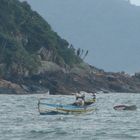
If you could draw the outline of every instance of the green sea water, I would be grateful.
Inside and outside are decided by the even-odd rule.
[[[44,95],[0,95],[0,140],[140,140],[140,94],[126,93],[111,93],[107,94],[97,94],[96,110],[90,113],[77,115],[47,115],[43,116],[39,115],[37,107],[38,98],[43,97],[47,97],[49,101],[56,102],[63,102],[68,103],[73,102],[74,98],[73,96],[54,96],[48,95],[50,96]],[[113,109],[113,105],[114,106],[120,104],[126,104],[130,105],[134,104],[137,105],[137,110],[133,111],[117,111]]]

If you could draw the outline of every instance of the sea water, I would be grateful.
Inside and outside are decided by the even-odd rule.
[[[49,101],[56,103],[61,102],[69,103],[74,101],[74,96],[62,96],[40,95],[0,95],[0,140],[140,140],[140,94],[128,93],[109,93],[107,94],[97,94],[96,110],[90,113],[73,115],[47,115],[41,116],[38,112],[37,106],[38,98],[42,97],[47,97]],[[137,110],[133,111],[117,111],[113,109],[113,106],[123,104],[131,105],[135,104],[137,106]]]

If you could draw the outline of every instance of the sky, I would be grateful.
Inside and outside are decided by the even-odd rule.
[[[140,5],[140,0],[131,0],[131,3],[138,5]]]
[[[126,53],[132,51],[125,48],[123,50],[123,48],[119,50],[115,48],[109,48],[108,50],[102,47],[100,47],[92,46],[93,39],[92,34],[93,36],[94,29],[92,29],[92,25],[93,21],[90,21],[89,20],[91,15],[87,12],[90,12],[90,8],[92,9],[91,2],[93,1],[91,0],[86,1],[86,3],[87,7],[91,7],[87,10],[84,6],[85,0],[79,0],[84,4],[80,4],[78,5],[74,4],[75,0],[71,0],[66,2],[62,2],[66,0],[42,0],[42,3],[38,0],[27,0],[30,4],[34,10],[38,11],[49,23],[52,26],[53,30],[57,32],[61,37],[66,39],[68,42],[73,44],[75,48],[82,48],[87,49],[89,50],[89,54],[85,60],[86,62],[90,64],[106,71],[110,71],[117,72],[124,71],[131,74],[136,72],[140,72],[140,63],[135,63],[139,61],[139,54],[136,50],[132,52],[130,56],[134,55],[136,56],[128,59],[128,55]],[[136,5],[140,5],[140,0],[133,0],[130,2]],[[83,16],[86,12],[88,13],[86,19],[83,18]],[[81,10],[77,11],[76,11],[77,6]],[[87,25],[87,21],[89,21],[89,23]],[[108,52],[112,50],[112,53]],[[79,7],[82,6],[84,7]]]

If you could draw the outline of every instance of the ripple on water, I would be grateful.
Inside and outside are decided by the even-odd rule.
[[[109,94],[97,94],[97,101],[96,105],[97,109],[93,112],[88,114],[74,115],[68,115],[40,116],[37,109],[37,104],[39,95],[33,95],[27,96],[23,95],[19,96],[13,95],[9,96],[5,95],[0,95],[0,102],[1,106],[0,111],[0,140],[47,140],[45,139],[54,140],[62,140],[60,139],[69,140],[101,140],[140,140],[140,133],[139,135],[140,130],[139,126],[140,118],[140,94],[120,94],[111,93]],[[117,111],[113,109],[113,105],[122,104],[124,103],[131,104],[136,104],[138,108],[136,111]],[[66,103],[67,102],[73,101],[73,97],[67,96],[64,97],[60,96],[55,96],[53,99],[50,95],[47,99],[51,102],[57,102],[65,99]]]

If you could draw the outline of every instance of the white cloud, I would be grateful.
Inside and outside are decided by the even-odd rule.
[[[140,0],[130,0],[132,4],[139,5],[140,7]]]

